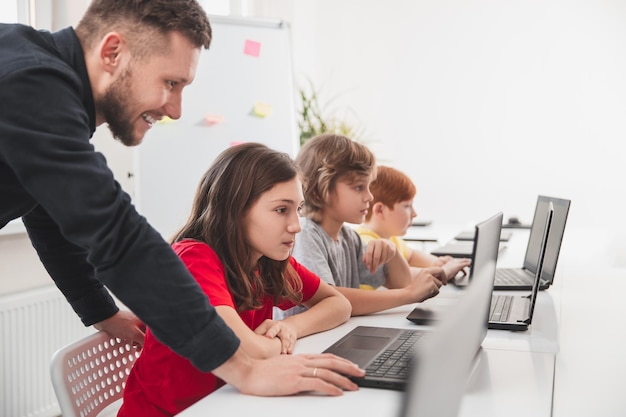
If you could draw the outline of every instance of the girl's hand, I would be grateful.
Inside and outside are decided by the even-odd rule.
[[[292,354],[297,338],[297,333],[293,327],[289,326],[286,322],[281,320],[279,321],[267,319],[257,327],[254,331],[257,334],[262,335],[270,339],[278,338],[281,343],[281,354]]]

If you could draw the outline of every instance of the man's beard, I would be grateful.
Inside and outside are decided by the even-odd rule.
[[[132,71],[129,68],[118,80],[114,81],[106,91],[103,97],[98,104],[103,115],[114,138],[118,140],[127,146],[135,146],[141,143],[142,138],[134,139],[134,127],[132,121],[130,120],[129,101],[128,97],[131,90]]]

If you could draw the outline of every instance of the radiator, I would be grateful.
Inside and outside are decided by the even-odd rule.
[[[0,417],[48,417],[61,415],[52,386],[49,370],[51,356],[59,348],[94,332],[92,328],[85,328],[55,285],[42,288],[9,295],[0,296],[0,366],[2,374],[0,381]]]

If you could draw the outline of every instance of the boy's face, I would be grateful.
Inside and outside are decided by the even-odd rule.
[[[263,256],[278,261],[287,259],[292,251],[295,240],[295,235],[301,231],[299,213],[303,204],[302,183],[296,178],[289,181],[277,184],[272,188],[260,195],[259,199],[253,204],[243,220],[247,243],[252,247],[252,257],[251,261],[253,265]]]
[[[413,207],[413,200],[408,200],[395,203],[392,209],[385,208],[386,218],[391,235],[392,236],[400,236],[404,235],[410,226],[413,218],[417,215]]]
[[[355,178],[350,180],[340,180],[336,182],[335,189],[331,196],[331,201],[328,207],[324,212],[324,216],[333,216],[337,222],[345,222],[355,224],[359,224],[364,221],[373,197],[369,189],[371,181],[371,176],[364,175],[360,175]]]

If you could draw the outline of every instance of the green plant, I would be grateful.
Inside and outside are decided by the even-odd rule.
[[[348,122],[344,119],[340,120],[328,110],[323,111],[320,105],[318,91],[314,88],[313,84],[309,79],[308,88],[298,88],[299,97],[301,102],[301,106],[299,114],[298,126],[300,131],[300,145],[303,145],[310,138],[320,134],[330,132],[340,134],[355,140],[359,140],[362,134],[362,128],[356,127]]]

